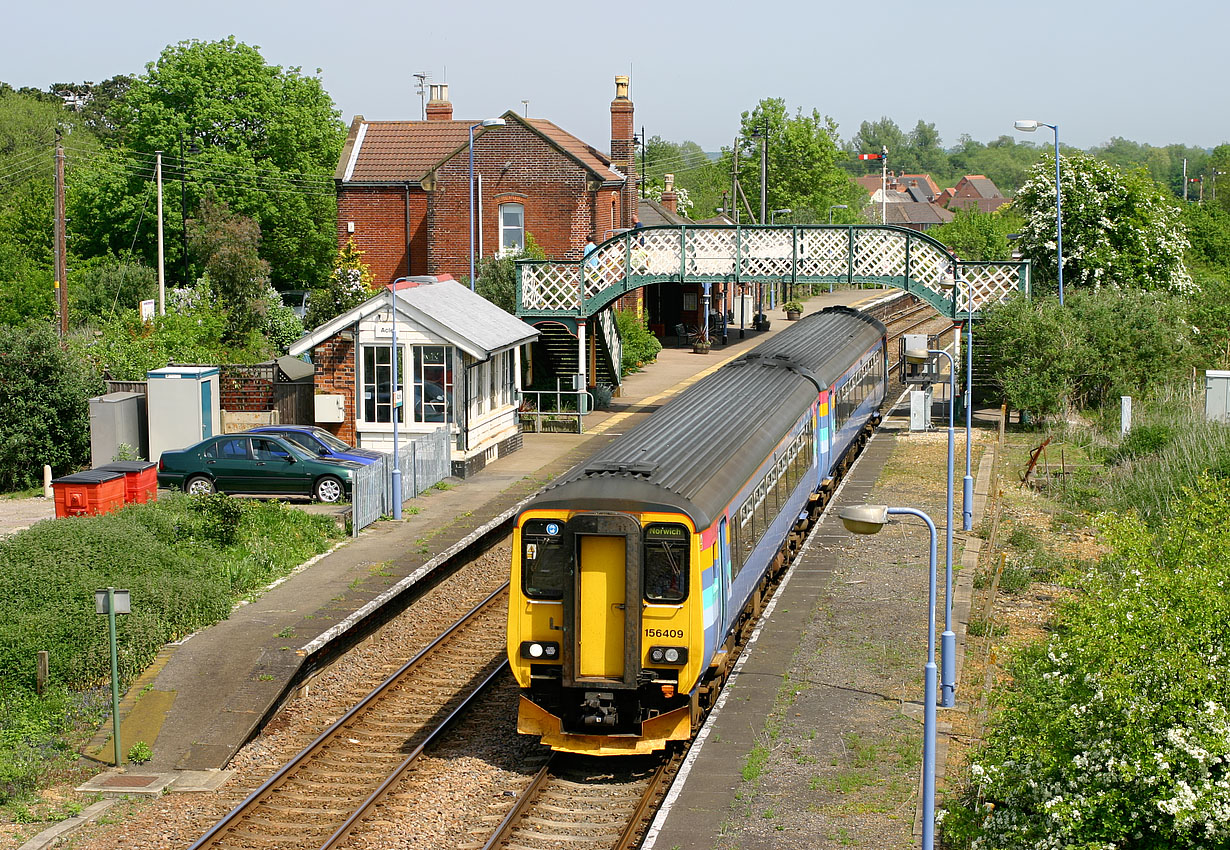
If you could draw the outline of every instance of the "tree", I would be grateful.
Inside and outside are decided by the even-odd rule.
[[[1006,236],[1020,229],[1023,223],[1019,215],[1010,211],[999,210],[989,213],[982,212],[976,207],[971,207],[956,210],[952,221],[931,229],[927,235],[939,240],[956,252],[961,259],[978,261],[1009,260],[1013,251]]]
[[[1134,288],[1184,291],[1192,285],[1184,260],[1187,242],[1178,207],[1170,193],[1161,188],[1142,170],[1124,172],[1087,154],[1072,151],[1062,158],[1061,171],[1065,287],[1116,285]],[[1053,287],[1056,280],[1056,229],[1055,166],[1053,156],[1045,156],[1036,164],[1013,204],[1026,220],[1019,243],[1022,253],[1035,263],[1035,281]]]
[[[492,303],[511,314],[515,314],[516,280],[516,260],[546,260],[546,255],[530,233],[526,233],[526,248],[513,253],[481,258],[476,271],[476,292]]]
[[[372,289],[373,277],[367,264],[362,261],[363,252],[357,249],[352,239],[337,252],[332,273],[326,284],[312,289],[304,322],[305,328],[314,329],[361,304],[374,294]]]
[[[237,213],[256,219],[263,235],[261,254],[270,263],[273,282],[287,288],[307,288],[323,281],[329,273],[335,248],[336,206],[332,180],[345,132],[338,113],[318,77],[304,76],[301,69],[267,65],[257,49],[230,38],[215,42],[186,41],[166,48],[113,104],[105,116],[117,129],[125,149],[96,164],[91,187],[75,212],[83,248],[90,253],[119,252],[134,240],[152,266],[154,254],[153,234],[136,228],[143,208],[152,211],[150,175],[155,151],[163,151],[164,181],[184,180],[188,215],[179,210],[180,192],[166,192],[167,263],[172,270],[182,268],[179,222],[190,217],[210,188]],[[180,160],[181,140],[185,156]]]
[[[0,420],[0,491],[19,489],[41,482],[43,465],[51,466],[55,474],[64,474],[88,462],[90,448],[88,398],[102,392],[103,385],[81,359],[63,350],[52,325],[46,322],[32,322],[21,326],[0,325],[0,405],[6,413]]]
[[[836,123],[813,109],[808,115],[800,107],[792,118],[782,98],[763,99],[752,111],[742,113],[740,144],[740,182],[748,202],[759,216],[757,208],[760,190],[761,139],[752,134],[768,132],[766,209],[785,208],[793,209],[792,222],[809,223],[827,221],[827,209],[836,203],[858,208],[866,201],[866,193],[836,165],[841,156],[837,143]],[[724,157],[729,174],[729,157]],[[742,206],[742,199],[735,199]]]
[[[269,282],[269,263],[259,257],[260,229],[254,220],[230,211],[226,203],[209,195],[201,204],[201,218],[191,222],[191,238],[194,249],[203,257],[210,285],[226,318],[225,341],[231,344],[241,343],[262,325],[267,306],[264,298]]]
[[[1032,300],[1019,296],[988,307],[978,327],[978,348],[987,353],[987,370],[1009,408],[1028,411],[1038,417],[1063,411],[1071,399],[1082,358],[1079,349],[1081,338],[1070,311],[1060,309],[1056,298],[1039,298]]]

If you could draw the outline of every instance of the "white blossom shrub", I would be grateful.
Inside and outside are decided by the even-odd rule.
[[[1113,550],[1082,582],[1083,594],[1063,611],[1051,639],[1021,654],[1011,667],[1014,681],[1003,697],[986,743],[973,757],[966,794],[944,822],[950,845],[992,848],[1217,848],[1230,847],[1230,692],[1226,644],[1230,629],[1230,482],[1204,477],[1155,533],[1132,515],[1102,516],[1098,524]]]
[[[1061,156],[1061,193],[1063,224],[1064,287],[1116,285],[1150,290],[1189,291],[1193,283],[1185,264],[1188,241],[1180,209],[1173,197],[1142,170],[1123,172],[1110,164],[1077,151]],[[1014,206],[1027,219],[1018,244],[1023,255],[1035,262],[1035,274],[1043,286],[1055,287],[1057,261],[1055,167],[1054,156],[1044,156],[1031,171],[1029,178],[1014,200]]]

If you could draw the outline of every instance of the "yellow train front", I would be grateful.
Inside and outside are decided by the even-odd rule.
[[[508,657],[521,691],[517,728],[556,750],[599,755],[646,753],[689,738],[713,682],[724,674],[735,634],[752,613],[772,571],[783,563],[779,552],[787,534],[877,418],[885,390],[885,329],[878,321],[848,308],[831,308],[801,320],[754,351],[693,385],[674,401],[535,497],[520,513],[515,524],[508,625]]]

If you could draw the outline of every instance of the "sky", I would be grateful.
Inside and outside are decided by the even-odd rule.
[[[486,0],[318,2],[314,0],[214,0],[204,3],[60,0],[53,11],[25,2],[7,12],[0,80],[21,88],[139,73],[168,45],[191,39],[209,41],[232,36],[259,49],[267,62],[319,75],[347,125],[357,113],[369,119],[417,119],[421,114],[414,73],[427,72],[433,82],[448,82],[455,117],[479,120],[513,109],[550,120],[599,149],[608,150],[615,74],[631,74],[637,131],[679,142],[690,138],[711,152],[732,144],[742,114],[764,97],[783,97],[790,111],[814,109],[834,119],[843,142],[855,134],[861,122],[887,116],[908,132],[920,119],[935,124],[946,148],[965,134],[985,143],[1003,135],[1050,145],[1051,130],[1030,134],[1013,131],[1014,119],[1031,118],[1058,125],[1062,143],[1086,149],[1118,137],[1156,145],[1175,143],[1207,147],[1230,141],[1230,110],[1225,99],[1230,57],[1220,42],[1230,20],[1230,5],[1221,0],[1196,0],[1177,7],[1098,0],[1043,0],[1010,4],[996,0],[825,2],[594,3],[532,0],[511,6]]]

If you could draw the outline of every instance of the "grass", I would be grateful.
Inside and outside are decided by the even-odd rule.
[[[757,743],[748,754],[741,772],[742,777],[745,782],[755,782],[762,774],[767,763],[770,751],[764,744]]]

